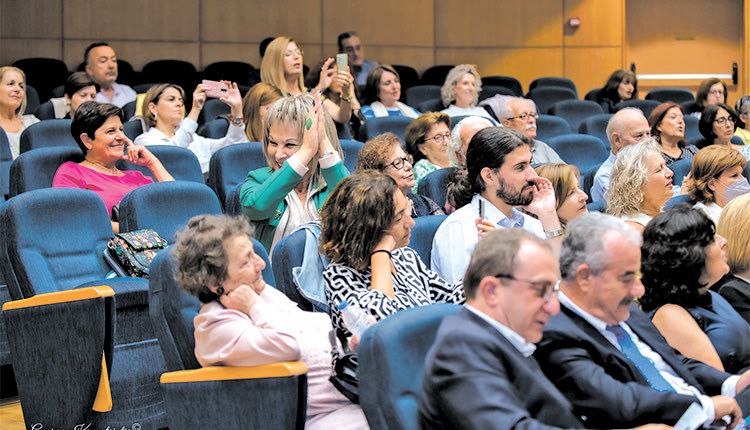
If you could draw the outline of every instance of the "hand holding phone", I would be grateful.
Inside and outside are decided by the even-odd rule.
[[[203,80],[202,83],[208,87],[206,94],[207,97],[220,98],[226,96],[229,88],[227,84],[217,81],[207,80]]]

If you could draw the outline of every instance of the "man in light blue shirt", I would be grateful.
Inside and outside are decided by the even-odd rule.
[[[355,32],[352,31],[343,33],[338,36],[338,43],[339,53],[346,53],[348,57],[348,62],[352,76],[353,76],[358,87],[364,87],[366,83],[366,78],[371,68],[378,64],[376,62],[364,60],[364,53],[359,36]]]
[[[100,87],[96,100],[101,103],[111,103],[116,105],[122,107],[129,102],[136,99],[136,93],[130,86],[119,84],[115,82],[118,76],[118,70],[117,59],[114,50],[107,44],[103,42],[98,42],[90,45],[86,49],[84,55],[84,60],[86,64],[86,71],[91,77]]]

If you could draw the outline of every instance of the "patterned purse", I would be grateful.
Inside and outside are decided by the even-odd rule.
[[[150,263],[160,250],[166,248],[168,244],[166,240],[162,238],[153,229],[144,229],[131,232],[117,234],[110,239],[107,244],[107,250],[105,250],[105,258],[110,265],[117,274],[122,277],[137,277],[148,278]]]

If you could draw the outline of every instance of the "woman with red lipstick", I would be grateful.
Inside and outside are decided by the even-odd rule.
[[[379,320],[400,310],[440,302],[462,303],[464,299],[462,284],[451,285],[428,268],[415,251],[408,247],[412,228],[415,224],[411,216],[411,203],[397,187],[396,181],[382,173],[370,170],[355,174],[341,181],[321,210],[321,224],[320,251],[331,261],[323,272],[327,297],[335,327],[342,328],[343,321],[336,306],[343,300],[362,308]]]
[[[733,145],[732,140],[738,119],[737,115],[732,108],[723,103],[717,103],[709,105],[705,108],[699,121],[699,130],[704,139],[697,145],[700,149],[713,144],[724,145],[737,149],[743,149],[744,143],[740,145]]]
[[[620,218],[641,232],[653,217],[660,213],[664,205],[673,195],[672,179],[673,173],[667,166],[661,154],[661,149],[652,137],[637,144],[627,146],[618,153],[611,173],[610,188],[605,195],[607,202],[606,213]]]
[[[39,121],[34,115],[24,115],[24,111],[27,105],[25,75],[19,68],[7,66],[9,67],[0,67],[0,127],[4,131],[8,138],[13,159],[14,159],[20,154],[20,135],[27,127]]]
[[[82,151],[84,160],[79,163],[65,162],[56,171],[53,181],[53,187],[83,188],[93,191],[103,199],[107,210],[107,214],[112,216],[112,226],[115,233],[119,233],[119,224],[112,210],[128,192],[142,185],[153,183],[152,179],[137,171],[123,171],[118,169],[115,164],[117,160],[124,159],[138,165],[147,167],[158,182],[174,180],[161,163],[145,146],[133,144],[124,134],[122,122],[124,117],[122,109],[112,104],[90,101],[80,104],[71,123],[71,133]]]
[[[667,164],[682,159],[688,159],[693,157],[698,150],[696,146],[692,144],[688,145],[685,140],[685,128],[684,115],[681,108],[677,103],[671,102],[665,102],[656,107],[649,116],[649,124],[651,128],[651,136],[660,144],[663,158]]]
[[[638,83],[636,75],[630,70],[621,69],[612,73],[603,87],[596,97],[596,101],[603,109],[605,113],[613,113],[616,111],[615,106],[618,102],[637,99],[638,95],[637,85]]]
[[[727,240],[716,233],[714,223],[702,212],[692,208],[687,204],[681,204],[655,217],[644,230],[641,261],[642,281],[646,292],[639,302],[644,311],[650,312],[654,324],[664,336],[669,344],[683,355],[713,366],[720,370],[735,374],[750,366],[750,326],[723,297],[708,289],[729,271],[726,254],[724,250]]]
[[[269,166],[250,171],[241,189],[240,198],[243,213],[255,228],[255,233],[258,239],[270,253],[275,244],[302,224],[319,218],[319,211],[331,191],[341,179],[350,174],[342,162],[343,157],[334,123],[322,107],[320,93],[316,93],[315,98],[306,92],[278,100],[270,106],[264,118],[262,148]]]

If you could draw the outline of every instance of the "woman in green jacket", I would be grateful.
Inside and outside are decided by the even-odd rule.
[[[269,166],[250,171],[242,187],[240,196],[243,212],[255,228],[255,235],[270,253],[275,244],[302,224],[319,218],[319,211],[329,194],[340,180],[350,174],[342,162],[342,153],[334,123],[322,107],[319,92],[314,97],[306,92],[281,99],[269,107],[263,122],[263,151]]]

